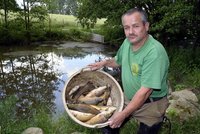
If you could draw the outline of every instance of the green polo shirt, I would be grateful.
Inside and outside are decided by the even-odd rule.
[[[164,48],[161,43],[156,40],[150,35],[149,36],[145,43],[139,50],[135,51],[132,50],[132,44],[126,38],[117,53],[115,57],[116,62],[120,65],[121,65],[122,73],[122,82],[125,95],[131,100],[135,93],[139,90],[141,86],[153,89],[153,91],[150,97],[162,97],[166,95],[167,95],[168,91],[167,81],[167,77],[169,65],[169,61],[168,56]]]

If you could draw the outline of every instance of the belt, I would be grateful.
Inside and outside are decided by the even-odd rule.
[[[149,103],[154,102],[160,100],[166,96],[162,96],[164,97],[159,97],[151,98],[147,98],[147,100],[143,103]]]

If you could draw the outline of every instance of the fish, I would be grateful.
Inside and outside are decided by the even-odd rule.
[[[96,97],[90,97],[84,96],[86,97],[79,97],[78,102],[86,104],[91,104],[96,105],[104,100],[102,99],[104,98]]]
[[[80,88],[81,87],[85,85],[85,83],[81,83],[80,85],[77,85],[73,87],[70,91],[66,93],[66,99],[68,103],[74,102],[73,101],[73,99],[72,99],[75,93],[77,93]]]
[[[79,90],[81,86],[79,85],[78,85],[74,87],[70,90],[69,95],[70,96],[74,95],[72,94],[76,92],[77,92],[78,88]]]
[[[90,81],[88,81],[88,82],[79,88],[80,89],[75,92],[74,93],[72,97],[72,102],[75,103],[76,103],[78,98],[82,95],[85,95],[95,88],[94,84]]]
[[[104,111],[103,111],[99,114],[101,114],[105,115],[103,116],[107,118],[107,119],[111,117],[114,112],[117,108],[113,106],[109,107],[108,108],[108,109]]]
[[[102,112],[93,117],[89,120],[86,122],[85,123],[92,125],[106,122],[112,115],[116,109],[116,107],[113,106],[109,107],[105,110],[101,111]]]
[[[100,113],[101,114],[98,114],[89,120],[84,123],[91,125],[107,122],[106,121],[108,120],[104,115]]]
[[[95,108],[90,106],[91,105],[83,104],[72,104],[68,103],[67,106],[70,110],[75,110],[81,112],[95,114],[96,115],[100,113],[100,111]]]
[[[109,97],[107,101],[106,107],[107,106],[112,106],[113,105],[111,97]]]
[[[110,97],[111,89],[112,88],[107,88],[102,96],[99,97],[103,99],[104,100],[100,103],[98,104],[100,105],[106,105],[109,97]]]
[[[95,116],[95,114],[87,113],[81,112],[74,110],[69,110],[73,115],[74,116],[79,120],[83,122],[90,120],[91,118]]]
[[[98,97],[102,95],[107,87],[108,86],[103,86],[99,87],[95,89],[94,89],[87,94],[86,97],[92,97],[97,96]]]
[[[109,109],[109,106],[101,106],[93,105],[89,105],[95,108],[100,111],[105,111]]]

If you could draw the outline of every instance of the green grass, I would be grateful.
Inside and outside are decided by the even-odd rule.
[[[69,134],[75,132],[81,132],[87,134],[93,134],[91,133],[99,134],[101,133],[100,129],[97,129],[87,128],[79,125],[69,118],[67,114],[65,113],[59,116],[58,118],[54,119],[52,118],[51,114],[48,114],[48,113],[44,106],[42,106],[37,109],[32,116],[27,118],[23,117],[17,116],[16,111],[16,106],[15,104],[17,100],[15,97],[10,97],[5,100],[0,102],[0,134],[20,134],[26,129],[30,127],[37,127],[41,128],[44,132],[46,134]],[[180,122],[178,119],[174,118],[171,119],[172,126],[171,130],[172,134],[195,134],[200,133],[200,116],[198,117],[192,118],[188,121]],[[121,130],[121,134],[136,134],[138,125],[134,120],[130,120]],[[165,122],[160,132],[160,134],[168,134],[169,132],[169,124]]]
[[[54,27],[65,29],[70,29],[74,28],[77,29],[81,29],[83,30],[80,24],[75,16],[69,15],[53,14],[49,14],[51,20],[52,26],[52,27],[56,28]],[[100,26],[104,24],[105,20],[106,19],[98,19],[96,24],[94,28],[94,30],[97,29],[99,29]],[[49,19],[48,18],[46,23],[48,26],[49,21],[48,23]]]
[[[39,41],[53,40],[53,41],[58,40],[62,40],[83,41],[89,41],[91,37],[91,34],[87,34],[92,32],[93,31],[99,31],[101,25],[104,23],[105,19],[98,20],[97,24],[92,29],[82,28],[82,27],[78,22],[76,17],[71,15],[51,14],[50,13],[48,17],[47,15],[44,23],[36,19],[32,19],[31,22],[30,32],[31,36],[31,40],[32,42]],[[23,44],[26,39],[27,41],[27,38],[25,32],[25,25],[23,19],[24,18],[18,19],[17,20],[16,14],[18,13],[15,13],[9,12],[9,16],[8,20],[9,24],[8,27],[7,34],[5,34],[4,23],[4,19],[2,15],[0,17],[1,22],[0,27],[1,27],[0,32],[1,37],[0,42],[0,44]]]

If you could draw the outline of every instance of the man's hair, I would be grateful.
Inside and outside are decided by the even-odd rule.
[[[126,15],[130,15],[134,13],[139,12],[141,15],[142,22],[144,23],[148,22],[148,16],[146,12],[141,8],[140,8],[134,7],[136,8],[133,8],[127,11],[123,14],[121,18],[123,22],[123,17]]]

